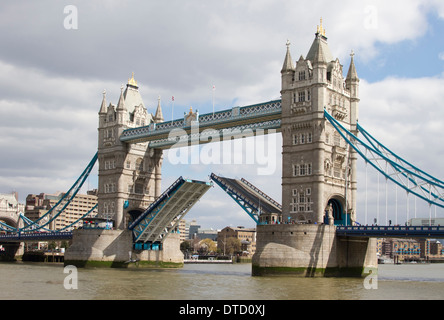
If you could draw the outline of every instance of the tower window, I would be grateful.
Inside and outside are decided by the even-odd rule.
[[[300,71],[299,74],[299,80],[305,80],[306,79],[306,75],[305,71]]]
[[[298,93],[298,101],[300,102],[304,102],[305,100],[305,91],[301,91],[299,92]]]

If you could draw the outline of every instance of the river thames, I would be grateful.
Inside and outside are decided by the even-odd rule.
[[[369,286],[364,278],[309,278],[282,276],[258,277],[251,276],[251,264],[187,264],[181,269],[122,269],[78,268],[75,281],[76,287],[72,286],[74,280],[66,278],[76,275],[67,271],[61,263],[51,264],[14,262],[16,263],[0,263],[0,299],[5,300],[100,300],[217,300],[367,300],[414,300],[444,299],[444,264],[380,264],[378,272]]]

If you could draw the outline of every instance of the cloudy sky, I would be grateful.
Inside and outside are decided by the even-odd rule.
[[[18,192],[22,202],[29,193],[52,193],[69,189],[97,150],[97,122],[102,93],[106,88],[108,102],[117,103],[121,85],[126,83],[133,71],[148,111],[154,113],[158,96],[162,98],[163,113],[166,120],[181,117],[191,106],[201,113],[211,112],[214,106],[216,111],[280,98],[280,72],[285,54],[287,38],[291,43],[291,51],[294,61],[308,52],[321,16],[332,54],[348,69],[351,49],[355,52],[355,62],[360,79],[360,124],[397,153],[431,174],[442,178],[444,174],[442,134],[444,119],[444,1],[438,0],[353,1],[214,0],[124,1],[106,0],[87,1],[3,1],[0,5],[0,149],[0,193]],[[173,165],[166,151],[163,171],[163,189],[180,175],[195,179],[207,180],[211,172],[232,177],[244,177],[280,202],[281,138],[277,135],[263,137],[268,147],[268,159],[277,165],[270,175],[258,175],[260,156],[257,164],[193,165]],[[253,226],[252,221],[240,207],[215,186],[188,215],[206,228],[222,228],[227,225]],[[373,207],[377,200],[384,204],[379,214],[385,218],[385,212],[394,215],[394,204],[386,211],[385,194],[377,196],[376,177],[368,178],[368,194],[364,196],[365,165],[360,163],[358,220],[364,221],[363,212],[368,210],[368,222],[376,215]],[[402,224],[405,219],[405,213],[399,204],[397,220]],[[87,185],[94,188],[97,178],[91,177]],[[261,144],[261,140],[249,139],[248,144]],[[170,99],[175,96],[174,110]],[[381,183],[380,190],[385,189],[385,183]]]

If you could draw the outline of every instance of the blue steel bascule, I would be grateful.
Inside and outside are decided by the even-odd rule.
[[[352,190],[356,190],[354,156],[358,155],[385,177],[431,205],[444,207],[444,182],[431,176],[398,156],[379,142],[359,125],[357,117],[357,75],[352,56],[349,72],[345,84],[340,83],[342,68],[338,60],[332,59],[321,24],[306,59],[301,56],[295,67],[291,58],[288,45],[282,73],[283,84],[282,99],[200,115],[192,110],[181,119],[164,122],[159,99],[156,115],[147,115],[134,76],[130,79],[116,106],[105,104],[105,94],[99,114],[99,150],[79,178],[60,201],[38,221],[31,221],[22,215],[15,227],[0,221],[0,242],[32,240],[50,238],[72,238],[71,225],[62,230],[49,230],[46,226],[60,215],[79,191],[95,164],[99,161],[99,213],[96,218],[113,222],[113,229],[75,230],[71,256],[67,251],[69,263],[81,265],[89,260],[100,260],[127,266],[129,261],[142,260],[181,263],[176,231],[178,223],[215,183],[243,208],[258,226],[258,251],[253,262],[253,274],[261,274],[282,269],[295,271],[320,270],[325,275],[327,269],[340,269],[350,264],[361,275],[364,267],[375,267],[368,257],[371,244],[367,238],[397,236],[444,237],[444,227],[389,229],[383,226],[372,228],[360,225],[352,215],[355,208]],[[212,173],[208,182],[179,178],[161,194],[160,190],[160,168],[162,164],[162,150],[166,149],[213,142],[208,136],[237,138],[278,132],[284,136],[283,187],[283,206],[247,181],[222,177]],[[345,193],[329,193],[323,184],[326,180],[339,184]],[[352,250],[361,250],[364,257],[356,264],[351,257]],[[349,237],[359,237],[367,247],[355,247]],[[351,248],[343,249],[340,243],[347,243]],[[304,185],[303,195],[296,185]],[[82,218],[91,217],[92,210]],[[346,143],[341,146],[340,137]]]

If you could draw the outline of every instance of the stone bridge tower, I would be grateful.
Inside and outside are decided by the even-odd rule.
[[[346,80],[343,76],[343,67],[338,59],[332,57],[321,21],[310,49],[306,57],[301,56],[294,65],[290,53],[289,42],[282,70],[282,119],[283,151],[282,194],[284,222],[305,223],[348,224],[352,223],[356,206],[356,153],[324,117],[324,108],[348,129],[355,133],[358,115],[358,95],[359,81],[352,56]]]
[[[116,106],[112,104],[106,105],[105,91],[99,113],[98,140],[98,154],[99,170],[98,193],[98,217],[112,220],[115,228],[121,230],[126,228],[129,220],[133,218],[146,209],[151,202],[161,194],[161,180],[162,150],[148,149],[148,143],[127,144],[118,140],[125,129],[151,125],[158,122],[164,122],[159,98],[157,109],[155,115],[148,113],[138,89],[139,88],[133,74],[125,88],[122,86],[119,100]]]

